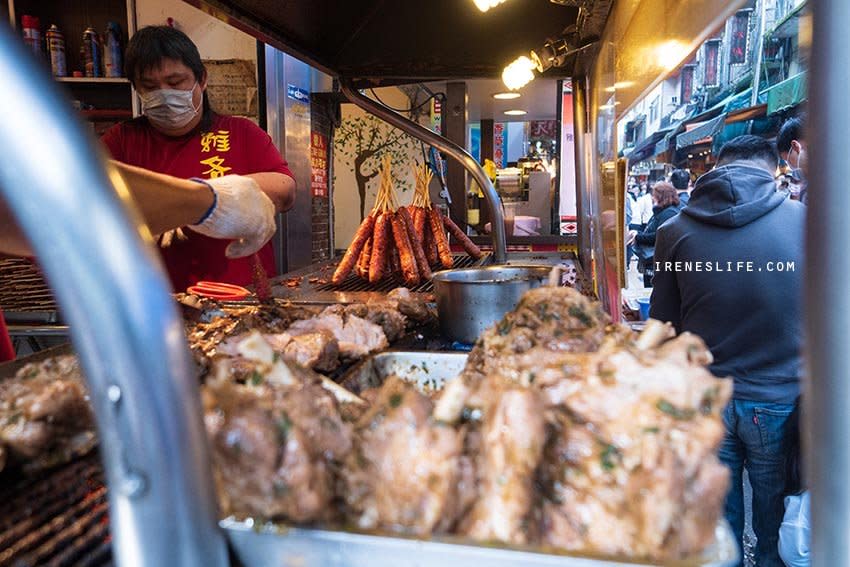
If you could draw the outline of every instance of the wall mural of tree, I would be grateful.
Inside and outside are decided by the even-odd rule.
[[[413,151],[418,142],[403,132],[370,115],[344,119],[334,135],[334,150],[345,165],[353,170],[358,188],[360,203],[360,216],[361,222],[365,217],[366,196],[368,183],[378,175],[381,162],[384,155],[389,153],[392,158],[394,184],[399,192],[410,190],[408,174],[412,165]]]

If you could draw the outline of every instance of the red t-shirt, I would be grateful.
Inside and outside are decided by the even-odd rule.
[[[15,359],[15,352],[6,328],[5,321],[2,311],[0,311],[0,363],[10,361]]]
[[[169,137],[155,130],[144,117],[113,126],[103,135],[102,140],[117,161],[182,178],[196,178],[210,179],[229,174],[247,174],[263,172],[277,172],[292,176],[291,172],[267,133],[245,118],[215,115],[211,127],[207,133],[196,131],[180,137]],[[169,247],[160,250],[175,291],[183,291],[200,280],[211,280],[243,285],[252,283],[251,258],[227,259],[225,250],[230,241],[212,238],[184,229],[188,240],[175,239]],[[270,276],[277,274],[272,245],[268,242],[259,252],[264,267]]]

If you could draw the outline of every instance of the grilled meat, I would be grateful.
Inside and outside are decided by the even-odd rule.
[[[430,322],[436,319],[436,311],[430,306],[420,294],[414,295],[406,288],[400,287],[388,292],[385,302],[405,316],[419,323],[425,323]]]
[[[358,421],[354,448],[344,468],[345,497],[351,518],[359,528],[384,530],[417,535],[445,532],[452,526],[459,512],[457,491],[462,484],[460,462],[463,441],[460,433],[452,427],[438,423],[431,418],[432,402],[412,386],[392,376],[386,381],[369,411]]]
[[[359,398],[291,360],[320,368],[382,348],[405,327],[407,315],[400,306],[409,299],[401,289],[385,302],[333,307],[281,327],[259,325],[248,334],[245,318],[218,320],[215,367],[202,389],[206,424],[222,507],[229,513],[301,523],[352,522],[356,527],[411,535],[460,534],[477,540],[543,545],[566,550],[670,562],[697,553],[713,538],[729,478],[715,454],[724,432],[720,413],[731,395],[731,381],[714,378],[706,369],[712,358],[701,339],[686,333],[672,339],[672,328],[651,320],[640,337],[610,322],[600,307],[569,288],[543,288],[527,293],[517,308],[480,337],[462,374],[431,396],[394,377]],[[0,458],[19,462],[31,448],[48,447],[69,435],[82,409],[72,380],[77,366],[63,359],[28,370],[16,386],[0,385]],[[10,407],[26,415],[30,428],[10,430]],[[20,386],[40,373],[52,377],[37,388]]]
[[[556,288],[543,287],[527,291],[514,311],[507,313],[501,321],[483,333],[470,354],[464,377],[467,382],[474,383],[493,373],[520,380],[517,369],[546,357],[553,352],[589,352],[597,350],[606,336],[610,320],[598,302],[594,302],[571,288],[560,287]]]
[[[48,359],[39,363],[30,363],[21,368],[12,379],[0,382],[0,470],[6,465],[19,465],[28,470],[36,470],[60,464],[89,451],[96,443],[93,416],[76,357],[68,355]]]
[[[715,454],[724,432],[720,413],[731,395],[731,381],[715,379],[705,367],[712,359],[701,339],[687,333],[669,341],[670,329],[654,321],[640,338],[618,326],[608,325],[607,316],[571,289],[540,289],[527,293],[517,309],[484,334],[472,352],[462,376],[447,385],[433,412],[439,419],[455,424],[478,414],[469,424],[465,453],[474,458],[478,480],[475,505],[459,524],[460,531],[474,538],[514,543],[537,542],[568,550],[671,561],[700,551],[712,539],[729,479]]]
[[[406,329],[407,319],[392,304],[385,302],[370,302],[366,304],[355,304],[344,307],[344,313],[347,315],[353,315],[377,325],[381,328],[389,342],[393,342],[402,337]]]
[[[551,427],[541,474],[544,491],[542,541],[566,549],[630,555],[658,560],[676,559],[700,550],[712,539],[729,479],[714,453],[725,433],[720,413],[731,395],[731,381],[715,379],[705,368],[691,361],[703,358],[704,344],[698,351],[691,337],[684,335],[658,350],[642,352],[626,348],[589,354],[567,355],[558,361],[571,369],[560,381],[541,384],[546,393]],[[688,507],[688,502],[700,502],[698,514]],[[685,349],[685,355],[679,357],[677,346]]]
[[[290,333],[329,332],[335,336],[339,344],[340,357],[348,359],[358,359],[371,353],[385,348],[389,345],[386,334],[380,326],[354,315],[347,314],[343,306],[336,305],[327,308],[317,316],[292,323],[289,329]]]
[[[474,506],[461,525],[460,532],[475,539],[487,541],[494,540],[523,545],[529,541],[529,522],[534,500],[533,482],[535,471],[541,459],[545,437],[542,396],[536,390],[503,383],[496,377],[487,388],[487,404],[483,411],[482,425],[474,462],[477,472],[477,492]]]
[[[270,344],[275,352],[287,360],[308,368],[323,372],[331,372],[339,367],[339,344],[335,337],[329,332],[324,330],[299,334],[297,330],[273,334],[264,334],[263,338]],[[249,332],[226,339],[216,347],[216,354],[232,357],[239,356],[238,345],[250,335]]]
[[[315,316],[318,310],[313,308],[278,303],[249,306],[235,307],[212,300],[185,294],[178,294],[178,301],[183,305],[184,319],[187,325],[186,332],[190,347],[203,375],[209,370],[213,358],[219,354],[219,347],[229,339],[242,336],[253,330],[258,330],[269,335],[281,334],[295,321]],[[317,360],[327,360],[318,355]]]
[[[431,313],[420,298],[414,297],[404,287],[391,293],[388,299],[359,304],[329,306],[320,312],[316,309],[275,304],[271,305],[240,307],[224,306],[214,302],[185,295],[178,297],[187,313],[187,334],[191,348],[204,376],[208,371],[215,356],[232,356],[234,345],[256,329],[263,332],[279,354],[285,358],[321,372],[332,372],[337,369],[341,360],[356,360],[368,354],[384,348],[404,335],[409,319],[403,312],[414,314],[411,320],[421,322],[429,320]]]
[[[212,450],[215,478],[222,507],[229,513],[304,523],[333,520],[334,488],[338,465],[346,456],[351,446],[351,426],[342,421],[337,401],[322,385],[322,378],[309,370],[273,357],[267,358],[264,350],[259,355],[247,353],[246,359],[254,366],[253,379],[245,384],[234,383],[227,377],[226,360],[219,361],[213,377],[202,389],[206,427]]]

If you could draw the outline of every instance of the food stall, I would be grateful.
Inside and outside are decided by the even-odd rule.
[[[0,132],[9,141],[9,160],[17,167],[0,169],[0,183],[4,196],[33,243],[70,325],[75,350],[79,353],[94,408],[109,495],[113,558],[121,565],[226,565],[228,542],[240,562],[247,565],[282,564],[465,564],[478,560],[490,565],[619,565],[628,558],[551,555],[536,549],[481,546],[449,538],[433,541],[350,532],[260,524],[231,518],[219,524],[199,394],[177,311],[150,243],[150,236],[135,212],[120,178],[87,149],[91,143],[66,113],[46,79],[27,67],[14,40],[1,30],[0,69],[8,80],[0,98],[32,101],[26,118],[3,110]],[[600,301],[614,315],[620,305],[618,273],[624,238],[616,193],[624,181],[616,160],[615,122],[618,103],[624,109],[658,80],[667,63],[646,57],[646,49],[674,41],[685,57],[713,26],[738,8],[741,2],[607,2],[602,0],[567,9],[573,24],[584,15],[588,34],[600,37],[599,48],[582,52],[572,64],[578,173],[580,265],[594,274]],[[290,52],[339,77],[348,100],[441,149],[470,172],[488,196],[494,221],[493,262],[510,261],[495,189],[467,153],[430,132],[424,132],[355,90],[362,85],[450,76],[491,76],[499,70],[464,56],[480,51],[437,40],[431,51],[408,40],[404,27],[389,23],[415,20],[423,6],[399,8],[410,18],[381,20],[383,3],[324,6],[334,17],[310,3],[238,2],[213,0],[193,2],[270,44]],[[846,257],[830,247],[811,247],[812,272],[831,276],[811,278],[808,307],[811,370],[823,378],[809,400],[818,447],[813,456],[814,520],[839,528],[816,535],[814,543],[826,565],[848,565],[846,530],[850,498],[845,483],[828,481],[846,476],[847,385],[843,380],[850,363],[834,342],[850,310],[839,283],[850,269]],[[837,1],[823,0],[815,9],[816,27],[823,34],[816,46],[814,76],[846,76],[847,68],[832,68],[850,55],[841,41],[841,23],[850,21],[850,8]],[[333,262],[278,280],[278,295],[342,304],[346,292],[386,293],[390,289],[317,289],[333,268]],[[825,81],[814,85],[815,130],[827,141],[839,140],[848,129],[827,129],[828,120],[849,120],[839,94],[829,91]],[[545,18],[548,10],[562,7],[540,3],[542,12],[504,22],[523,49],[539,40],[543,23],[562,30],[565,22]],[[813,200],[811,216],[823,220],[808,229],[821,242],[840,242],[843,211],[826,212],[826,200]],[[840,162],[827,147],[815,161],[813,185],[838,188]],[[67,479],[83,473],[102,504],[105,490],[92,459],[77,461]],[[55,170],[37,160],[40,138],[20,133],[57,131],[53,144]],[[89,524],[102,526],[103,506],[94,514],[89,510],[55,523],[73,533],[79,517],[96,518]],[[721,565],[734,558],[716,548],[691,561]],[[389,37],[359,37],[364,26],[374,19],[378,29],[390,31]],[[606,448],[601,466],[607,470],[617,451]],[[47,226],[41,214],[48,205],[56,220]],[[17,503],[31,498],[24,482],[17,497]],[[333,37],[344,37],[343,47],[330,45]],[[483,46],[472,33],[469,45]],[[73,196],[65,179],[74,178]],[[99,233],[88,230],[94,218]]]

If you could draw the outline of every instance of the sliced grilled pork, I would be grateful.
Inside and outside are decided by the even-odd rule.
[[[90,450],[96,443],[93,418],[79,365],[75,356],[68,355],[48,359],[42,362],[28,364],[21,368],[12,379],[0,382],[0,471],[4,465],[19,465],[28,470],[37,470],[65,462]]]

